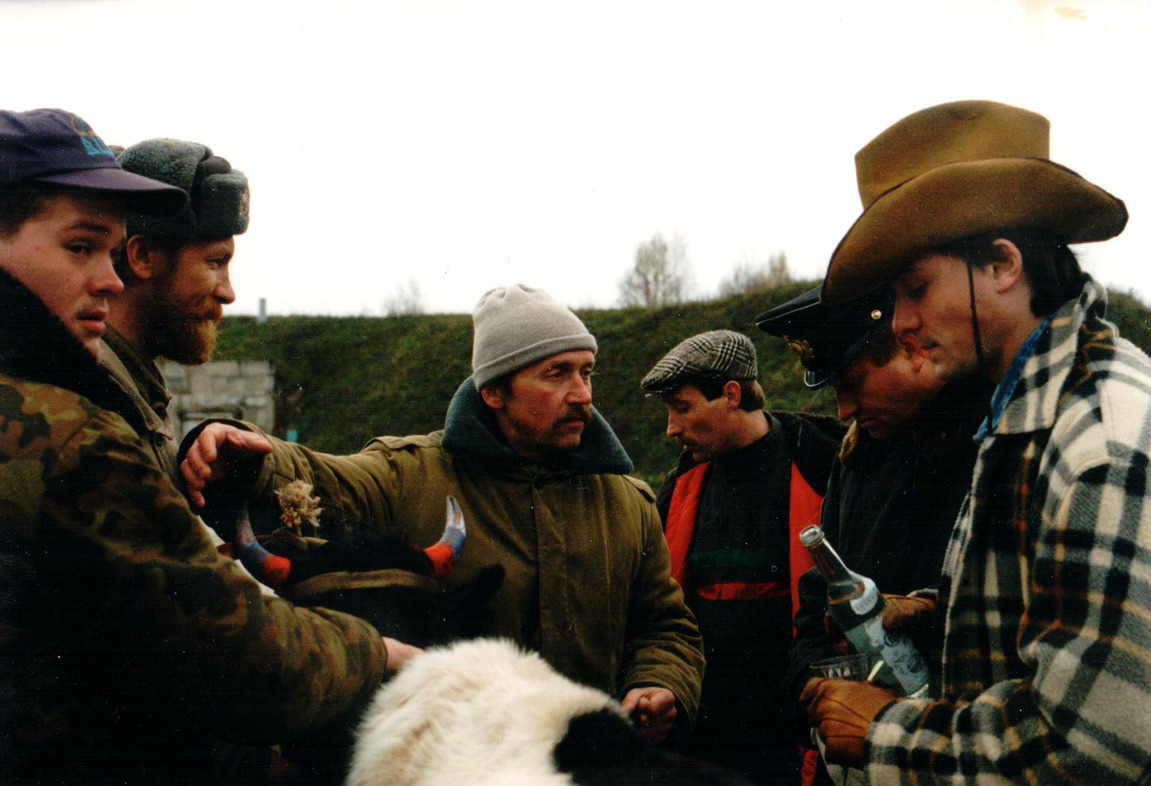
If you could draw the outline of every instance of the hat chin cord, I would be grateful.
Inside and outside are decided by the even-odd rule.
[[[978,368],[978,372],[981,377],[986,376],[986,364],[977,317],[973,278],[973,263],[969,260],[965,260],[967,269],[969,288],[970,308],[973,339],[977,358]]]

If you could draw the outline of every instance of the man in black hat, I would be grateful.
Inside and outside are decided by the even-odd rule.
[[[707,661],[697,725],[685,745],[690,754],[736,769],[761,784],[800,783],[800,752],[790,725],[788,705],[778,687],[778,678],[785,668],[796,599],[795,580],[812,562],[793,535],[816,520],[833,456],[845,427],[833,418],[764,411],[765,396],[759,383],[755,347],[747,336],[727,329],[691,336],[662,357],[640,383],[646,394],[660,396],[667,407],[667,435],[682,446],[683,454],[657,495],[675,576],[699,622]]]
[[[1049,123],[1039,114],[989,101],[961,101],[921,110],[896,123],[859,151],[855,161],[864,211],[833,253],[822,293],[832,306],[892,282],[897,295],[893,329],[900,338],[915,338],[943,379],[978,373],[997,386],[979,432],[971,491],[962,506],[944,562],[936,617],[945,621],[940,679],[933,681],[931,699],[899,699],[876,685],[812,679],[802,694],[809,720],[827,742],[827,759],[865,768],[872,783],[992,782],[1109,784],[1146,782],[1151,772],[1151,494],[1151,361],[1104,319],[1106,291],[1083,272],[1067,244],[1108,239],[1122,231],[1128,215],[1121,200],[1048,158]]]
[[[969,487],[975,449],[972,439],[991,392],[978,378],[945,385],[917,342],[898,343],[891,327],[895,294],[887,287],[836,309],[820,301],[820,286],[759,316],[755,322],[764,331],[784,338],[800,358],[807,387],[833,386],[841,418],[853,420],[837,456],[822,509],[821,525],[848,567],[874,580],[881,592],[904,596],[915,592],[915,598],[890,597],[889,608],[920,609],[937,587],[944,553],[959,506]],[[850,647],[840,633],[828,634],[826,587],[818,571],[811,570],[800,581],[801,608],[796,617],[796,631],[786,683],[793,708],[807,680],[809,664]]]
[[[99,136],[78,116],[56,109],[0,113],[0,698],[0,783],[156,783],[219,782],[212,770],[211,744],[220,737],[257,744],[306,735],[365,706],[387,669],[394,668],[413,650],[387,639],[362,620],[325,610],[311,611],[264,595],[232,559],[221,557],[138,433],[142,426],[135,405],[95,361],[107,328],[108,300],[123,289],[112,263],[125,242],[124,209],[173,213],[184,207],[186,195],[168,185],[124,171]]]
[[[131,146],[117,156],[122,169],[177,187],[189,197],[182,212],[164,217],[130,210],[126,217],[127,241],[116,268],[125,289],[112,299],[100,362],[133,400],[145,425],[145,434],[162,468],[178,485],[175,430],[167,410],[171,396],[155,361],[161,356],[186,366],[203,364],[210,358],[224,306],[235,301],[229,271],[235,248],[234,236],[247,231],[249,212],[249,191],[246,176],[202,144],[172,139],[151,139]]]

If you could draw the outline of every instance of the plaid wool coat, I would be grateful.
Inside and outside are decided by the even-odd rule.
[[[868,729],[866,759],[871,783],[934,783],[1127,784],[1147,779],[1151,749],[1151,377],[1149,359],[1103,318],[1106,300],[1104,288],[1089,279],[1079,297],[1058,309],[1027,363],[1000,421],[980,445],[970,494],[961,509],[945,558],[940,598],[947,601],[941,682],[932,693],[940,700],[898,700],[883,711]]]

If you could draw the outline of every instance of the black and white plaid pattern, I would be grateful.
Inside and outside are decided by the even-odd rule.
[[[945,561],[940,596],[948,600],[941,683],[934,692],[941,700],[902,700],[885,709],[868,730],[867,768],[871,783],[958,783],[1104,784],[1135,783],[1151,769],[1151,366],[1147,357],[1104,320],[1105,291],[1089,280],[1078,300],[1062,306],[1037,346],[997,428],[980,446],[970,495],[961,510]]]
[[[753,344],[747,336],[731,330],[716,330],[695,335],[681,342],[657,362],[640,383],[643,390],[651,394],[660,394],[672,391],[693,380],[701,379],[725,381],[730,380],[744,381],[756,379],[758,375],[756,352]]]

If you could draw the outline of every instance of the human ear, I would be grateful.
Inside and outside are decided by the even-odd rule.
[[[723,386],[723,391],[727,407],[733,409],[738,408],[742,399],[742,389],[739,383],[734,380],[730,380]]]
[[[485,404],[490,408],[495,410],[502,409],[504,405],[504,399],[503,390],[497,386],[489,385],[481,388],[480,393]]]
[[[1018,247],[1012,241],[1002,238],[998,238],[992,242],[997,252],[996,258],[990,263],[989,268],[996,291],[1001,292],[1012,289],[1023,276],[1023,269],[1022,256]]]
[[[159,271],[162,262],[160,253],[156,246],[145,237],[136,235],[127,240],[124,251],[124,259],[127,268],[136,279],[148,280],[154,277]]]

